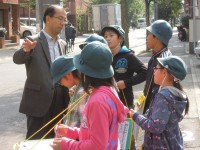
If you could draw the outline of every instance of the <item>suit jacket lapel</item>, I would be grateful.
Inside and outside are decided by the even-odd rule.
[[[49,49],[48,43],[46,38],[43,32],[41,32],[40,35],[39,40],[40,38],[40,42],[42,46],[42,50],[43,50],[50,66],[51,63],[51,59]]]

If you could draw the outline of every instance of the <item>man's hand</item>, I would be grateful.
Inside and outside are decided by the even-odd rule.
[[[27,38],[26,38],[23,43],[22,45],[23,51],[27,53],[28,52],[29,52],[36,46],[37,42],[38,41],[32,41],[34,42],[31,41]]]

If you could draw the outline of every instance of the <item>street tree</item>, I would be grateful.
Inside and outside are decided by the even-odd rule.
[[[146,25],[149,26],[150,24],[150,3],[153,3],[155,7],[155,5],[157,5],[158,11],[154,11],[158,13],[159,14],[153,14],[158,16],[159,17],[154,19],[163,19],[167,21],[174,19],[175,21],[175,19],[179,14],[180,10],[182,6],[181,7],[182,3],[182,0],[167,0],[169,1],[163,0],[145,0],[146,16]],[[174,20],[173,22],[175,22]]]
[[[118,0],[91,0],[91,3],[94,4],[99,4],[112,3],[118,3],[120,1]]]
[[[155,1],[153,0],[145,0],[145,6],[146,14],[145,12],[146,18],[146,25],[149,26],[150,24],[150,3]]]
[[[36,7],[36,0],[19,0],[19,3],[20,7],[30,8],[31,9],[35,9]]]
[[[36,0],[19,0],[20,7],[23,7],[28,9],[28,16],[30,19],[30,11],[31,9],[35,10],[36,8]],[[30,20],[29,18],[28,24],[30,25]]]
[[[145,9],[145,5],[143,1],[139,0],[135,0],[131,1],[127,1],[127,5],[128,13],[127,12],[128,18],[129,26],[131,26],[135,28],[137,26],[137,22],[138,18],[139,18],[144,15]]]
[[[157,16],[159,17],[154,19],[164,19],[168,21],[171,19],[172,19],[176,18],[179,14],[180,10],[182,6],[182,0],[167,0],[169,1],[163,0],[145,0],[146,17],[146,23],[148,27],[150,24],[150,3],[153,3],[155,7],[156,3],[158,6],[158,11],[154,11],[156,12],[158,13]],[[154,15],[156,15],[155,13]]]
[[[172,24],[171,24],[173,27],[175,20],[175,18],[179,16],[180,11],[182,7],[182,0],[178,0],[174,1],[173,0],[167,1],[163,0],[159,0],[158,3],[158,17],[159,19],[163,19],[169,21],[171,21]]]
[[[120,4],[121,2],[121,20],[122,28],[124,29],[125,33],[125,38],[126,40],[125,41],[128,48],[129,46],[129,36],[128,38],[129,28],[128,18],[127,11],[127,1],[125,0],[121,0]]]
[[[91,0],[88,6],[90,7],[89,10],[93,4],[97,4],[114,3],[120,3],[121,5],[121,17],[122,27],[125,31],[126,35],[125,34],[126,39],[126,43],[128,47],[129,46],[129,42],[128,36],[129,30],[131,23],[135,22],[136,25],[136,21],[141,14],[143,14],[144,10],[144,3],[140,0],[136,0],[132,1],[128,0]]]

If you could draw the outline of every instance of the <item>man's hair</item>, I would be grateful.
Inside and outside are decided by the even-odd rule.
[[[55,13],[56,9],[57,8],[62,6],[56,5],[52,5],[50,6],[45,10],[43,18],[44,23],[46,23],[46,16],[53,17]]]

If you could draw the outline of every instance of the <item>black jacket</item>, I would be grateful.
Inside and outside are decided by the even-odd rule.
[[[74,27],[72,26],[66,25],[65,28],[65,38],[68,39],[74,39],[76,35],[76,31]]]
[[[167,47],[163,49],[157,53],[152,56],[148,63],[148,67],[147,71],[146,82],[144,89],[144,94],[146,97],[146,102],[144,108],[144,112],[143,110],[144,114],[149,107],[151,100],[155,94],[156,92],[157,94],[159,86],[154,83],[154,79],[153,75],[154,71],[154,67],[156,67],[158,63],[157,58],[161,57],[161,58],[170,56],[171,55],[173,54],[171,52]]]
[[[133,99],[134,99],[132,86],[136,85],[146,80],[146,72],[147,70],[144,64],[135,56],[134,51],[130,50],[122,51],[120,50],[118,54],[117,54],[113,57],[113,61],[112,65],[114,70],[114,76],[116,81],[123,80],[125,83],[126,87],[124,90],[120,90],[119,94],[120,98],[124,105],[128,106],[129,107],[133,106]],[[127,105],[126,103],[127,101]]]

